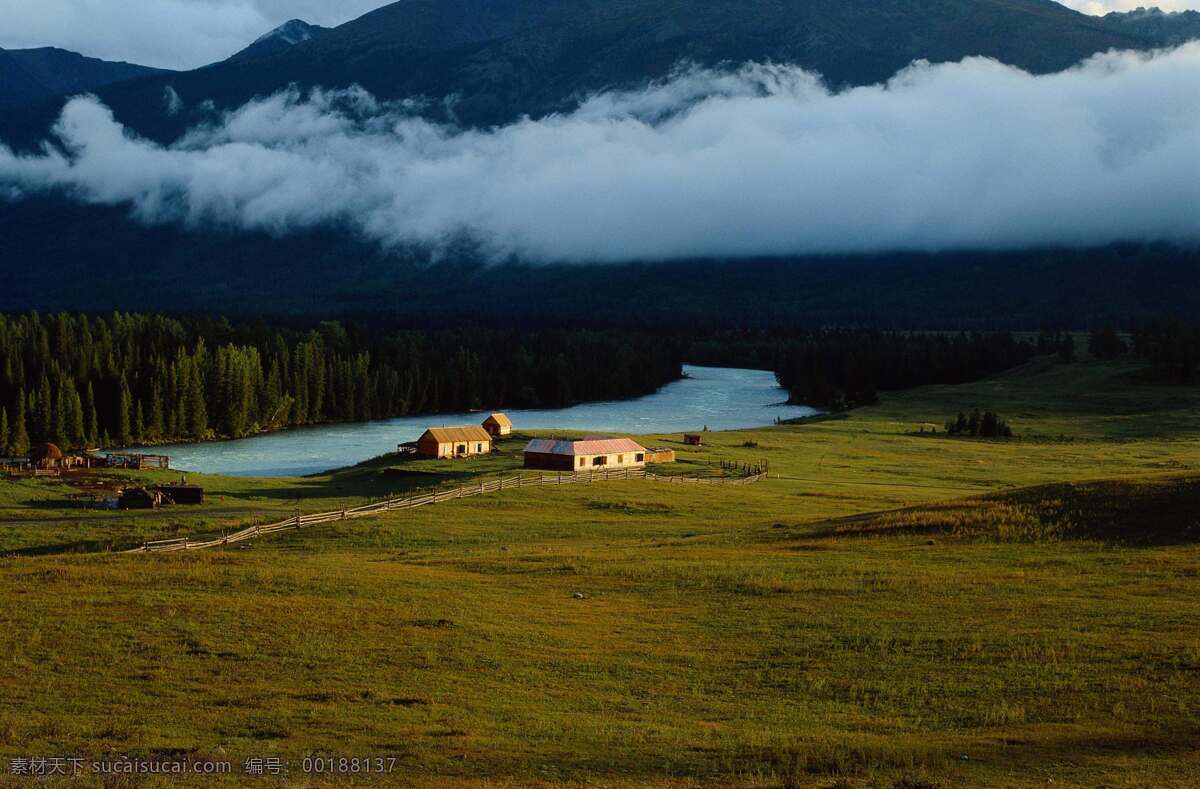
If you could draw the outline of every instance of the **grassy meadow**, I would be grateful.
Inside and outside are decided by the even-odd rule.
[[[681,458],[666,473],[713,474],[717,460],[769,461],[772,479],[744,487],[680,486],[637,481],[518,490],[321,527],[202,553],[122,556],[103,553],[160,537],[212,534],[244,524],[508,472],[520,464],[521,438],[506,441],[495,456],[461,463],[383,458],[327,475],[270,480],[188,476],[209,490],[204,507],[129,514],[80,510],[61,482],[0,480],[0,773],[14,756],[71,755],[234,760],[236,783],[245,756],[283,756],[292,779],[335,784],[345,778],[303,775],[300,759],[311,754],[395,756],[396,769],[380,783],[678,785],[701,783],[776,786],[1195,786],[1200,757],[1200,389],[1140,385],[1134,364],[1041,360],[978,384],[908,390],[841,418],[706,435],[707,447],[684,447],[675,436],[647,436],[646,444],[674,446]],[[940,434],[943,421],[975,406],[999,411],[1020,436],[1008,442],[952,438]]]

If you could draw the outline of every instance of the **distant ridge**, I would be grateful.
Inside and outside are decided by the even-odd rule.
[[[1156,7],[1150,8],[1140,7],[1130,12],[1112,12],[1100,18],[1112,29],[1124,33],[1129,33],[1157,41],[1160,45],[1169,46],[1181,44],[1191,40],[1200,39],[1200,12],[1191,10],[1178,12],[1165,12]]]
[[[258,38],[252,44],[228,58],[226,62],[241,62],[275,55],[294,46],[314,39],[327,32],[329,28],[313,25],[299,19],[292,19]]]
[[[84,56],[75,52],[53,47],[32,48],[6,51],[27,72],[34,77],[49,93],[59,95],[89,91],[102,86],[140,77],[173,73],[167,70],[138,65],[120,61],[108,61]]]
[[[636,87],[666,76],[681,60],[705,66],[752,61],[786,63],[820,72],[832,87],[879,83],[919,58],[942,63],[983,55],[1037,73],[1058,72],[1095,53],[1115,49],[1151,49],[1160,43],[1047,0],[811,0],[435,0],[400,0],[333,29],[319,30],[296,19],[227,60],[197,70],[103,88],[97,93],[122,123],[157,141],[174,140],[188,129],[189,117],[162,113],[162,93],[170,86],[188,107],[211,101],[214,109],[230,109],[290,86],[342,88],[357,84],[383,100],[426,96],[431,117],[477,127],[510,122],[524,115],[539,117],[567,108],[582,95],[608,88]],[[47,105],[27,117],[0,120],[0,136],[18,145],[37,145],[57,116],[58,107]]]

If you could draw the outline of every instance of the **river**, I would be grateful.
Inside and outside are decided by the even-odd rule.
[[[507,411],[516,430],[549,429],[583,430],[603,433],[644,434],[710,430],[727,430],[773,424],[777,418],[785,419],[817,413],[811,408],[783,405],[787,394],[777,386],[773,373],[756,370],[684,366],[685,379],[666,385],[653,394],[637,399],[588,403],[561,409]],[[479,424],[487,413],[469,413],[405,417],[368,422],[303,427],[236,440],[174,445],[149,450],[170,456],[172,468],[198,472],[239,476],[282,476],[305,475],[345,467],[395,450],[399,443],[415,440],[429,426]]]

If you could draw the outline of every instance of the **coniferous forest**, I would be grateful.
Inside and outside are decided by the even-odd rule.
[[[875,403],[879,392],[929,384],[952,384],[975,380],[1019,365],[1039,353],[1035,343],[1020,341],[1008,332],[944,334],[934,333],[887,332],[863,329],[819,329],[777,334],[726,335],[693,345],[691,358],[706,360],[710,363],[725,363],[736,357],[745,360],[743,364],[774,370],[780,385],[788,391],[792,402],[836,410]]]
[[[48,440],[65,448],[123,445],[242,436],[265,430],[333,421],[352,421],[489,407],[558,407],[582,400],[613,399],[645,394],[680,376],[681,358],[675,344],[647,342],[645,336],[621,331],[550,330],[527,332],[474,328],[433,331],[377,331],[328,321],[308,330],[271,328],[260,322],[236,327],[221,319],[114,313],[103,317],[32,314],[0,318],[0,453],[21,456],[31,445]]]
[[[221,318],[115,313],[103,316],[30,314],[0,317],[0,455],[23,455],[33,444],[48,441],[66,448],[145,444],[233,437],[300,425],[488,408],[562,407],[576,402],[641,396],[681,376],[681,362],[772,369],[792,402],[837,410],[876,402],[878,392],[923,385],[966,382],[1009,369],[1039,354],[1056,354],[1067,362],[1075,359],[1075,343],[1069,334],[1044,332],[1034,341],[1019,340],[1010,333],[923,333],[846,329],[692,333],[607,329],[505,329],[490,327],[391,330],[328,321],[307,328],[273,327],[261,321],[235,325]],[[1198,375],[1200,329],[1177,321],[1139,328],[1128,346],[1111,327],[1093,332],[1087,347],[1093,357],[1104,359],[1130,353],[1148,362],[1147,376],[1166,382],[1189,383]]]

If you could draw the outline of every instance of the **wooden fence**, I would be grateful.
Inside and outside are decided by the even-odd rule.
[[[216,539],[196,540],[187,537],[146,542],[140,547],[128,550],[122,553],[150,553],[195,550],[228,545],[283,531],[294,530],[325,523],[372,516],[391,511],[414,508],[451,500],[528,487],[640,479],[679,485],[743,485],[755,483],[767,476],[766,471],[737,478],[707,478],[660,475],[640,469],[587,471],[575,474],[540,474],[536,476],[519,475],[442,490],[366,504],[357,507],[310,515],[297,515],[275,523],[251,526]]]

